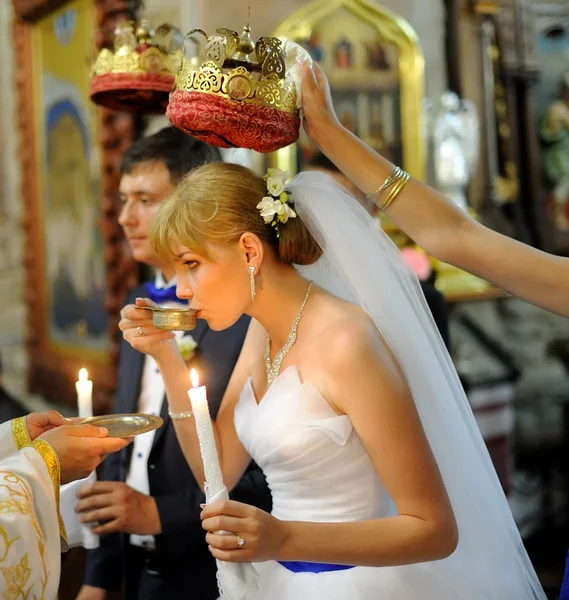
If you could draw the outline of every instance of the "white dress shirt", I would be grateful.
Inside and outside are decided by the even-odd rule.
[[[145,358],[138,404],[138,413],[160,415],[165,394],[165,387],[157,365],[153,357],[147,355]],[[132,488],[145,495],[150,495],[148,472],[148,461],[155,435],[154,431],[134,437],[132,454],[126,482]],[[142,535],[130,534],[130,541],[132,545],[153,549],[155,545],[154,535]],[[155,279],[155,286],[160,289],[175,285],[176,281],[175,277],[166,283],[161,273],[157,272]],[[160,305],[166,307],[179,307],[181,303],[167,302]],[[176,339],[183,337],[184,332],[179,331],[175,332]]]

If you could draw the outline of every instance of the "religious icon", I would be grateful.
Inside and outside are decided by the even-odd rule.
[[[369,43],[366,45],[367,57],[367,66],[372,70],[376,70],[385,71],[390,69],[390,65],[387,58],[385,47],[380,39],[376,39],[373,43]]]
[[[540,132],[543,145],[542,160],[543,169],[552,198],[553,209],[557,226],[564,231],[569,230],[569,71],[563,75],[561,93],[559,98],[553,101],[547,109],[542,121]]]
[[[102,336],[106,334],[107,321],[103,306],[105,277],[103,267],[97,264],[101,251],[97,228],[98,213],[91,182],[89,161],[90,145],[88,130],[81,109],[72,100],[62,99],[49,106],[46,112],[47,172],[47,190],[45,219],[47,279],[50,284],[51,312],[54,328],[61,336],[74,335],[81,337],[87,335]],[[63,82],[54,80],[53,85],[65,86]],[[46,75],[43,81],[49,81],[48,90],[52,82]]]
[[[302,44],[309,53],[313,60],[317,62],[321,62],[324,57],[324,51],[320,43],[320,38],[318,30],[313,30],[308,40]]]
[[[38,145],[39,209],[43,232],[41,242],[42,262],[37,274],[42,276],[43,305],[45,309],[46,345],[64,353],[96,352],[90,356],[105,361],[108,347],[108,315],[105,307],[106,277],[102,234],[98,226],[101,213],[99,198],[100,158],[96,142],[98,119],[89,101],[87,74],[84,60],[91,46],[91,32],[94,7],[90,0],[82,0],[69,10],[44,18],[34,29],[34,87],[37,91]],[[121,48],[127,47],[131,40],[125,27]]]
[[[228,81],[227,85],[227,89],[229,96],[233,99],[240,101],[248,97],[252,90],[252,86],[249,80],[245,76],[239,75],[235,75]]]
[[[350,42],[343,36],[335,45],[335,66],[340,69],[349,68],[352,66],[353,59],[352,52],[352,46]]]

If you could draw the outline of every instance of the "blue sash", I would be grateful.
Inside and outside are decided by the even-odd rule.
[[[320,563],[316,563],[296,561],[278,561],[282,566],[295,573],[305,572],[316,573],[346,570],[355,567],[348,565],[343,565]]]

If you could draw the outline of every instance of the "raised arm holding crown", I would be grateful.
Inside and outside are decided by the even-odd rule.
[[[438,259],[475,274],[534,304],[551,311],[569,317],[569,259],[548,254],[493,231],[472,219],[452,202],[435,190],[412,178],[390,198],[388,191],[376,194],[386,182],[397,173],[393,164],[379,155],[340,124],[334,111],[326,77],[317,64],[312,68],[306,64],[302,69],[303,108],[306,132],[320,148],[353,183],[365,193],[375,197],[378,204],[400,228],[418,244]]]

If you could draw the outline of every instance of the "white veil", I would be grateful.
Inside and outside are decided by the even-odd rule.
[[[300,173],[286,187],[295,210],[323,249],[325,255],[314,265],[298,268],[302,274],[330,292],[360,305],[373,320],[390,347],[404,372],[425,432],[444,481],[458,523],[459,539],[457,550],[448,558],[441,561],[400,567],[412,578],[414,567],[428,568],[432,576],[462,582],[465,591],[455,597],[482,600],[545,600],[545,596],[524,547],[492,463],[457,374],[427,306],[417,278],[406,266],[397,248],[379,226],[347,191],[323,173]]]

